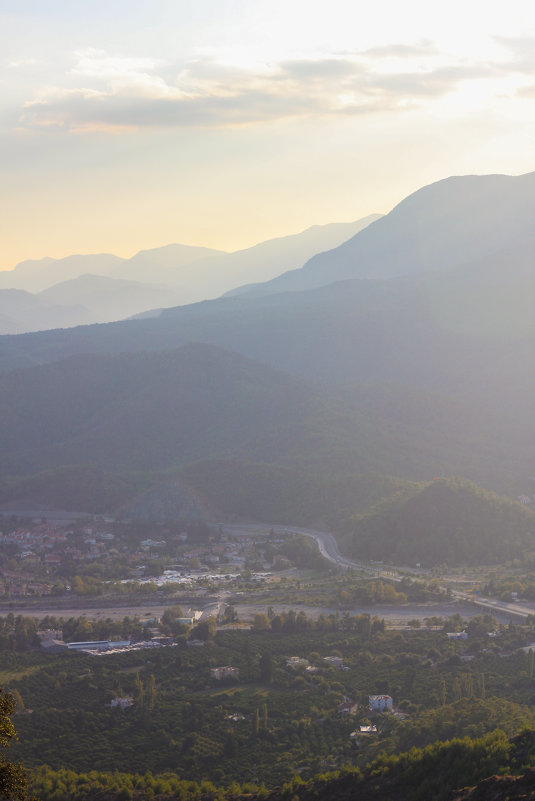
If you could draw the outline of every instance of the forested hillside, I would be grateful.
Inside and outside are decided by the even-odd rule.
[[[427,566],[443,563],[450,565],[469,564],[486,564],[520,558],[526,553],[534,554],[535,548],[535,514],[519,503],[486,491],[462,479],[437,479],[424,487],[403,492],[378,504],[373,510],[354,519],[352,529],[343,541],[352,554],[363,558],[386,559],[398,564],[412,564],[419,562]]]

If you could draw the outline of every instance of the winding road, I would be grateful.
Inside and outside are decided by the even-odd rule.
[[[272,525],[253,523],[255,524],[242,524],[224,525],[225,530],[237,535],[251,533],[267,534],[272,531],[276,532],[306,535],[315,540],[322,555],[325,559],[343,570],[350,569],[356,569],[378,578],[385,578],[395,581],[401,581],[404,575],[411,573],[416,576],[422,576],[421,572],[403,568],[403,575],[399,574],[400,567],[391,566],[384,568],[354,561],[342,554],[334,537],[331,533],[299,527],[276,524]],[[456,590],[443,586],[442,590],[449,591],[452,599],[465,603],[473,604],[490,613],[494,612],[503,615],[509,615],[511,619],[523,621],[529,616],[535,616],[535,605],[504,602],[495,599],[491,599]]]

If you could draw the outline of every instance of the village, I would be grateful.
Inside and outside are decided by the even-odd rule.
[[[109,591],[170,592],[177,586],[207,586],[233,580],[245,570],[262,580],[268,569],[283,570],[291,567],[291,563],[283,553],[277,553],[277,548],[285,541],[280,536],[272,537],[269,543],[255,535],[232,537],[222,529],[187,525],[171,529],[159,526],[156,537],[152,527],[144,526],[142,532],[153,536],[141,536],[139,525],[117,521],[110,517],[97,517],[87,521],[56,522],[43,520],[19,520],[16,525],[0,519],[0,543],[2,550],[0,561],[0,596],[6,598],[76,595],[99,595]]]

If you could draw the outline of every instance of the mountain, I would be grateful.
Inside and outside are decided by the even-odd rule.
[[[48,366],[5,374],[0,390],[2,455],[0,464],[12,474],[71,464],[87,464],[108,469],[161,470],[234,448],[249,438],[312,416],[317,401],[305,383],[243,358],[206,345],[190,345],[177,350],[158,354],[132,354],[117,356],[80,356]]]
[[[251,470],[249,483],[254,475],[252,464],[266,463],[278,469],[306,473],[291,480],[299,499],[287,506],[289,516],[321,486],[335,498],[338,489],[328,490],[328,479],[356,473],[384,473],[419,480],[458,472],[483,484],[517,494],[525,490],[532,468],[532,448],[523,426],[476,407],[392,384],[365,384],[337,390],[310,383],[210,345],[190,344],[172,351],[110,355],[79,354],[61,362],[4,373],[0,387],[0,474],[21,476],[68,465],[86,465],[115,473],[142,471],[155,475],[202,460],[222,459],[230,463],[221,470],[233,472],[238,482],[241,469]],[[265,499],[264,510],[257,504],[256,515],[261,516],[281,498],[280,475]],[[213,504],[223,507],[215,489],[225,483],[212,470]],[[206,493],[206,483],[197,471],[197,479],[185,473],[185,479]],[[267,473],[257,471],[256,491],[262,494],[261,484]],[[321,509],[313,504],[307,512],[309,519],[320,516]],[[348,514],[359,507],[347,503]],[[230,466],[231,462],[241,463],[242,469]]]
[[[91,322],[107,322],[123,319],[144,310],[149,306],[163,304],[171,306],[179,301],[178,292],[174,293],[167,287],[157,285],[95,275],[86,274],[55,285],[41,292],[38,296],[42,301],[60,303],[66,305],[80,305],[82,301],[92,316]]]
[[[19,288],[34,292],[40,292],[59,283],[77,278],[87,274],[151,283],[167,283],[157,277],[160,270],[167,277],[179,268],[210,256],[221,255],[223,251],[200,247],[195,247],[176,244],[139,252],[129,259],[121,258],[111,254],[80,254],[57,259],[47,257],[40,260],[28,260],[17,264],[13,270],[0,271],[0,286],[8,288]]]
[[[437,479],[422,488],[406,489],[389,499],[381,501],[376,508],[355,518],[352,531],[344,538],[348,551],[359,558],[373,558],[400,564],[413,564],[420,562],[427,567],[445,562],[449,565],[502,563],[520,557],[527,551],[533,554],[535,538],[535,513],[519,503],[483,490],[471,483],[460,479]]]
[[[317,290],[256,299],[228,298],[167,311],[158,318],[1,338],[0,363],[5,368],[67,358],[74,371],[78,353],[129,353],[131,370],[150,361],[150,354],[198,340],[219,346],[296,376],[324,384],[323,394],[338,395],[343,410],[310,429],[306,416],[288,433],[284,422],[268,432],[260,425],[245,442],[238,438],[233,441],[233,455],[243,461],[263,461],[293,467],[306,458],[311,465],[328,464],[351,472],[376,471],[422,480],[433,475],[461,474],[485,486],[517,495],[530,489],[535,438],[535,389],[531,364],[535,348],[533,294],[522,274],[516,280],[511,270],[506,283],[451,274],[385,281],[350,281]],[[18,382],[29,381],[27,390],[35,405],[42,389],[33,388],[33,371]],[[198,451],[191,459],[224,453],[220,447],[212,453]],[[518,300],[500,307],[499,295]],[[64,368],[63,382],[77,384]],[[32,467],[37,470],[48,466],[43,462]],[[501,319],[491,311],[499,306]],[[101,367],[95,356],[95,371]]]
[[[213,298],[223,293],[241,293],[242,289],[235,289],[240,283],[268,279],[287,270],[300,267],[313,255],[341,244],[381,216],[374,214],[350,223],[337,223],[313,226],[300,233],[265,241],[251,247],[230,253],[226,253],[197,248],[195,256],[186,260],[187,249],[180,245],[172,245],[152,250],[142,251],[124,263],[114,272],[114,276],[140,281],[147,280],[175,287],[181,291],[181,304],[193,303],[208,298]]]
[[[77,386],[77,369],[85,381],[102,369],[107,384],[118,387],[117,405],[122,397],[128,409],[137,400],[138,384],[154,419],[146,425],[136,413],[129,424],[121,420],[118,404],[114,412],[125,442],[116,441],[115,456],[102,428],[102,453],[97,454],[81,419],[72,422],[74,440],[59,431],[57,440],[32,449],[22,438],[5,450],[4,469],[29,472],[67,460],[80,464],[80,453],[86,454],[90,464],[108,469],[128,469],[130,457],[137,468],[155,470],[155,465],[177,468],[199,458],[231,458],[246,464],[264,462],[283,468],[356,473],[373,471],[418,480],[457,473],[487,487],[516,495],[530,491],[535,447],[535,382],[531,366],[535,349],[535,295],[533,281],[533,251],[527,237],[513,241],[521,216],[518,205],[512,221],[495,196],[494,217],[509,221],[498,236],[510,243],[509,250],[496,250],[460,264],[452,260],[450,268],[384,278],[343,280],[311,290],[258,296],[240,295],[165,310],[152,318],[0,338],[0,369],[33,368],[17,378],[2,377],[5,385],[25,386],[27,401],[15,395],[6,400],[6,421],[28,404],[28,423],[19,429],[31,431],[41,413],[29,408],[43,392],[36,380]],[[269,368],[289,374],[307,400],[291,417],[283,403],[280,419],[268,414],[264,420],[258,405],[252,404],[258,425],[237,427],[234,421],[232,440],[224,440],[213,421],[210,444],[203,428],[194,445],[195,420],[187,430],[187,416],[170,402],[186,428],[184,446],[173,450],[172,437],[150,434],[161,417],[163,430],[168,416],[148,395],[160,384],[172,399],[173,385],[159,375],[164,351],[193,342],[204,343],[254,360],[260,388],[270,383]],[[423,191],[434,210],[417,201],[413,229],[419,230],[419,213],[429,221],[445,214],[444,188],[466,184],[467,198],[474,183],[473,177],[442,182]],[[95,426],[112,426],[113,400],[104,401]],[[486,211],[477,217],[478,205],[470,207],[480,236],[492,214],[477,194]],[[147,433],[147,448],[132,439],[138,425]],[[247,420],[247,404],[257,396],[237,393]],[[221,373],[220,383],[236,396],[235,384]],[[354,241],[386,222],[387,217],[371,224]],[[196,383],[195,403],[203,405],[202,385]],[[123,385],[117,376],[134,376],[139,369],[139,378]],[[459,222],[455,203],[446,218]],[[421,251],[431,247],[424,227]],[[36,444],[49,425],[43,417]],[[228,355],[214,360],[215,375]],[[5,431],[9,438],[20,427],[18,423]],[[420,247],[409,239],[408,255]],[[68,360],[49,371],[45,364]],[[113,369],[105,354],[116,354]],[[511,179],[513,186],[524,186],[523,180]],[[503,177],[489,176],[490,186]],[[399,252],[398,264],[410,257]],[[437,262],[445,256],[437,247]],[[155,372],[147,372],[152,359]],[[414,195],[407,206],[414,207]]]
[[[233,289],[220,291],[230,296],[243,293],[248,290],[249,284],[242,286],[235,286],[244,281],[248,282],[262,280],[259,276],[272,277],[273,272],[282,272],[300,267],[314,255],[338,246],[380,218],[380,214],[372,214],[353,222],[313,226],[300,233],[263,242],[253,247],[229,254],[220,260],[220,269],[222,273],[232,276]]]
[[[451,177],[422,188],[405,199],[389,213],[332,251],[313,256],[301,269],[291,271],[251,289],[253,293],[271,293],[311,289],[337,281],[354,278],[384,278],[427,271],[440,271],[486,258],[496,252],[514,253],[519,244],[533,248],[535,241],[535,172],[519,176],[496,175]]]
[[[125,260],[113,270],[112,277],[142,282],[147,282],[163,284],[175,284],[180,281],[180,276],[183,269],[191,265],[210,259],[216,259],[227,254],[220,250],[197,246],[188,246],[180,244],[170,244],[165,246],[140,251],[130,258]]]
[[[302,266],[312,255],[339,244],[377,219],[380,215],[372,215],[351,223],[314,226],[298,234],[273,239],[234,253],[216,255],[184,266],[179,270],[166,268],[162,270],[151,268],[151,275],[157,276],[160,282],[166,283],[180,291],[181,304],[190,304],[209,298],[214,298],[225,293],[233,295],[235,288],[244,282],[264,280],[287,270]],[[240,294],[243,290],[237,289],[235,294]]]
[[[158,305],[176,305],[180,300],[180,291],[167,287],[95,275],[86,274],[60,283],[34,294],[22,290],[10,289],[0,290],[0,334],[13,334],[116,321],[132,316]]]
[[[534,353],[535,296],[531,275],[531,257],[528,253],[525,263],[507,263],[507,271],[462,270],[381,281],[348,281],[311,291],[247,299],[244,295],[167,310],[155,318],[10,337],[0,340],[0,369],[37,364],[81,353],[123,352],[141,350],[156,351],[198,340],[214,344],[297,375],[331,384],[387,380],[472,402],[519,420],[530,429],[535,390],[532,373],[528,368]]]
[[[353,279],[310,290],[255,297],[245,294],[158,312],[151,317],[107,326],[29,335],[1,341],[0,369],[57,360],[78,352],[110,352],[165,349],[196,340],[216,344],[289,372],[328,382],[390,380],[469,397],[480,403],[486,398],[500,399],[500,407],[514,410],[521,402],[525,411],[533,393],[531,373],[524,368],[533,355],[535,296],[533,281],[533,245],[526,221],[532,216],[532,204],[523,208],[527,186],[531,190],[535,173],[517,178],[494,176],[449,179],[415,193],[390,214],[368,226],[341,248],[323,255],[322,260],[358,247],[367,251],[369,270],[381,273],[428,267],[428,271],[390,278]],[[442,218],[452,245],[446,248],[437,229]],[[454,227],[460,228],[459,206],[466,215],[461,240],[453,236]],[[494,185],[503,186],[503,196],[489,191]],[[487,228],[499,219],[491,235]],[[498,249],[497,239],[509,246]]]
[[[270,524],[305,525],[311,527],[338,527],[348,518],[358,512],[364,512],[384,498],[417,485],[409,481],[377,473],[357,474],[308,472],[302,468],[284,467],[266,463],[249,463],[236,460],[213,459],[193,463],[181,469],[180,476],[224,515],[249,520],[259,520]]]
[[[12,504],[15,510],[27,505],[32,509],[38,509],[40,505],[51,506],[64,510],[97,514],[116,509],[146,489],[152,483],[144,476],[136,475],[118,476],[99,469],[85,466],[71,465],[41,472],[28,476],[4,479],[0,487],[0,514]]]
[[[17,334],[32,330],[43,330],[68,327],[95,322],[95,318],[86,306],[79,302],[70,304],[64,304],[52,298],[43,298],[20,289],[5,289],[0,291],[0,334]]]
[[[127,259],[108,254],[73,255],[59,259],[46,258],[21,262],[12,270],[0,271],[0,288],[21,289],[35,293],[40,292],[57,284],[88,274],[144,283],[168,285],[180,290],[175,303],[191,303],[229,291],[244,281],[261,281],[303,265],[311,256],[340,244],[381,216],[370,215],[354,222],[317,225],[297,234],[266,241],[252,247],[231,253],[209,248],[174,244],[141,251]]]
[[[124,260],[112,254],[92,254],[90,255],[74,255],[58,259],[48,257],[38,260],[28,260],[18,263],[13,270],[0,271],[0,287],[22,289],[34,293],[39,292],[57,283],[74,278],[87,273],[110,275]]]
[[[376,219],[378,215],[371,216],[352,223],[315,226],[299,234],[267,241],[248,249],[229,254],[211,249],[174,244],[159,248],[141,251],[129,259],[121,259],[110,254],[90,255],[22,262],[11,271],[0,272],[0,285],[11,289],[0,289],[0,334],[12,334],[118,320],[144,313],[152,309],[186,304],[218,296],[246,280],[263,280],[303,264],[311,255],[339,244]],[[13,288],[20,289],[17,296]]]
[[[35,294],[23,290],[9,289],[0,290],[0,334],[16,334],[31,331],[40,331],[119,320],[133,315],[149,306],[177,303],[179,299],[167,288],[100,276],[84,275],[62,282]]]

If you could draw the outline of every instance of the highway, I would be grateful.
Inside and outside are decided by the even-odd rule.
[[[403,567],[390,566],[386,569],[379,565],[375,566],[354,561],[340,553],[335,537],[330,533],[299,527],[276,524],[256,524],[246,524],[224,525],[225,530],[238,535],[245,535],[249,533],[258,533],[267,534],[271,531],[283,533],[300,534],[307,536],[315,540],[322,555],[325,559],[343,570],[350,569],[357,569],[377,578],[383,578],[395,581],[401,581],[403,577],[398,571],[402,570],[404,575],[413,572],[416,578],[422,574]],[[505,602],[494,599],[485,598],[443,586],[444,592],[449,590],[452,599],[465,603],[474,604],[490,613],[495,612],[505,615],[510,615],[511,619],[524,620],[531,615],[535,616],[535,604]]]

